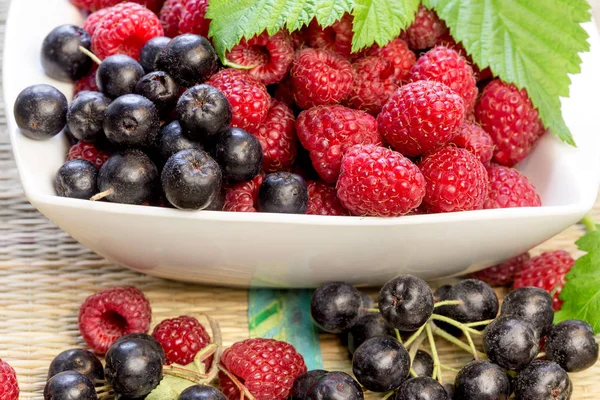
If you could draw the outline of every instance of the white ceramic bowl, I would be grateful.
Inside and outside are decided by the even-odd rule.
[[[306,287],[332,280],[341,280],[362,285],[377,285],[401,273],[411,273],[427,279],[443,278],[476,270],[525,251],[551,237],[577,221],[593,207],[600,180],[599,136],[598,122],[600,83],[600,42],[592,23],[585,25],[591,35],[592,52],[583,55],[583,72],[573,78],[572,97],[563,102],[564,115],[580,147],[574,148],[563,144],[549,134],[544,137],[528,159],[518,166],[536,186],[543,200],[544,207],[464,212],[448,214],[411,216],[391,219],[212,212],[186,212],[178,210],[85,201],[56,197],[52,184],[53,176],[63,162],[68,148],[66,139],[60,135],[48,141],[32,141],[19,133],[12,115],[14,101],[20,91],[28,85],[39,83],[54,84],[70,98],[73,86],[53,81],[45,76],[40,65],[39,51],[43,38],[55,26],[66,23],[82,24],[82,16],[65,0],[13,0],[7,27],[4,60],[4,92],[8,123],[15,156],[25,193],[33,205],[60,227],[89,248],[117,263],[145,273],[172,279],[223,285]]]

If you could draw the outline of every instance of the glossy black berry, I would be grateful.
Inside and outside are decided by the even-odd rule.
[[[112,101],[101,93],[97,92],[84,91],[77,94],[69,107],[67,115],[67,125],[72,135],[79,140],[86,141],[95,141],[103,135],[105,111]]]
[[[75,371],[88,377],[93,382],[104,380],[104,371],[103,366],[99,359],[90,351],[81,349],[70,349],[62,352],[54,358],[49,367],[47,380],[62,372],[69,371]]]
[[[422,350],[418,350],[415,355],[412,365],[412,369],[415,371],[418,376],[424,376],[431,377],[433,373],[434,368],[434,364],[432,356],[428,353]]]
[[[100,192],[104,192],[111,191],[105,198],[111,202],[129,204],[141,204],[150,200],[158,184],[158,172],[156,167],[147,155],[138,150],[131,150],[112,155],[101,168],[98,175],[98,188]]]
[[[222,168],[224,179],[230,182],[242,182],[249,181],[256,177],[261,170],[263,159],[263,151],[260,142],[255,136],[240,128],[228,128],[220,134],[216,147],[216,160]]]
[[[510,385],[508,376],[501,367],[488,361],[481,360],[477,360],[471,362],[463,367],[457,375],[455,379],[455,391],[454,398],[458,400],[508,400],[510,393]]]
[[[488,325],[485,329],[483,337],[483,347],[490,361],[506,369],[518,371],[525,367],[534,360],[539,352],[539,337],[532,325],[527,321],[507,316],[503,316],[496,319]]]
[[[132,333],[134,334],[129,334],[119,337],[114,343],[121,341],[130,341],[128,340],[142,341],[146,343],[146,345],[154,349],[155,352],[161,357],[161,361],[163,365],[166,363],[166,356],[162,346],[155,338],[148,334],[144,333]]]
[[[405,381],[400,387],[394,400],[451,400],[445,388],[438,382],[430,377],[424,376],[420,376]]]
[[[322,370],[311,370],[313,371],[308,371],[301,375],[296,378],[290,393],[290,400],[306,400],[308,392],[317,381],[329,372]]]
[[[157,351],[157,346],[150,343],[154,340],[147,334],[148,338],[132,337],[127,337],[117,341],[110,347],[106,355],[105,375],[108,382],[113,388],[115,392],[124,396],[135,398],[146,396],[159,384],[163,376],[163,370],[164,350]]]
[[[438,302],[442,301],[446,299],[447,295],[452,287],[452,285],[444,285],[437,288],[434,292],[434,302]]]
[[[554,311],[552,307],[552,297],[549,293],[542,289],[534,287],[523,287],[512,291],[504,298],[500,314],[504,316],[509,316],[525,320],[532,324],[540,337],[545,335],[552,326],[554,315]]]
[[[98,398],[93,382],[86,376],[76,371],[67,371],[56,374],[48,381],[44,389],[44,400],[97,400]]]
[[[362,389],[358,383],[349,375],[343,372],[329,372],[318,380],[310,389],[305,399],[310,400],[364,400],[364,395]]]
[[[298,175],[286,172],[278,172],[267,175],[264,179],[259,191],[259,212],[278,213],[305,214],[308,206],[308,191],[306,183],[303,178]]]
[[[59,169],[55,177],[54,184],[55,190],[58,196],[63,197],[82,199],[89,199],[97,193],[97,182],[98,170],[90,161],[76,159],[65,162]]]
[[[551,329],[546,339],[545,350],[547,359],[557,363],[568,372],[576,372],[584,370],[594,365],[598,359],[599,348],[594,336],[594,332],[592,328],[588,323],[578,320],[567,320],[559,323]]]
[[[443,385],[445,390],[448,395],[448,399],[450,400],[454,400],[455,399],[454,394],[455,396],[455,387],[453,383],[447,383]]]
[[[208,40],[201,36],[193,34],[183,34],[172,39],[160,53],[156,62],[157,69],[168,72],[182,87],[190,87],[205,82],[216,72],[218,65],[218,58],[214,49]]]
[[[186,389],[179,395],[178,400],[227,400],[227,398],[222,392],[215,388],[211,386],[205,385],[194,385]]]
[[[515,383],[515,394],[517,399],[522,400],[540,400],[544,399],[561,400],[566,400],[570,399],[572,392],[572,384],[566,371],[560,367],[557,363],[551,361],[537,360],[521,371],[518,376]]]
[[[380,291],[378,303],[379,309],[383,317],[392,327],[405,332],[415,331],[425,323],[433,313],[434,303],[432,290],[426,282],[419,278],[409,275],[402,275],[386,283]]]
[[[498,312],[498,300],[496,295],[492,288],[483,281],[472,279],[468,279],[459,282],[451,287],[447,295],[446,300],[459,300],[463,304],[448,306],[448,316],[462,323],[468,323],[494,319]]]
[[[361,294],[357,289],[350,285],[340,282],[331,282],[323,285],[316,289],[311,300],[311,316],[316,325],[326,332],[335,333],[341,333],[352,327],[359,316],[361,305]]]
[[[108,97],[112,99],[128,94],[133,93],[137,83],[144,75],[144,70],[140,64],[134,59],[128,56],[122,54],[118,54],[107,57],[99,66],[96,75],[96,82],[100,91]]]
[[[223,93],[217,89],[209,85],[202,84],[190,88],[182,94],[177,103],[177,112],[184,135],[193,140],[200,141],[214,140],[221,131],[228,128],[231,122],[232,114],[231,105]]]
[[[142,96],[134,94],[130,94],[119,97],[110,104],[106,110],[104,122],[104,131],[106,136],[111,143],[120,148],[129,148],[133,147],[144,148],[149,148],[154,145],[160,129],[160,120],[158,112],[154,104],[149,100]]]
[[[180,151],[188,149],[203,150],[203,146],[200,142],[194,141],[189,139],[182,134],[182,129],[179,121],[175,120],[165,125],[161,128],[157,142],[157,150],[163,162],[166,162],[171,156]]]
[[[462,331],[458,328],[453,325],[447,323],[439,320],[433,320],[434,324],[446,332],[453,336],[458,337],[462,335]],[[452,285],[444,285],[435,290],[434,295],[434,302],[440,302],[446,300]],[[450,308],[455,306],[440,306],[435,309],[435,313],[446,317],[450,317]]]
[[[177,84],[167,73],[160,71],[156,71],[143,76],[137,83],[134,90],[136,94],[142,95],[153,102],[159,111],[164,114],[170,112],[174,107],[178,101],[181,89]]]
[[[348,349],[352,355],[358,347],[367,340],[373,337],[384,336],[395,336],[395,332],[382,317],[380,313],[374,313],[372,312],[363,314],[356,320],[348,332]]]
[[[49,85],[41,84],[28,87],[19,94],[15,102],[13,111],[16,122],[23,135],[31,139],[40,140],[48,139],[54,136],[63,130],[66,124],[66,119],[68,107],[68,103],[66,97],[57,89]]]
[[[204,209],[209,206],[221,190],[222,174],[219,165],[205,152],[201,150],[189,149],[178,152],[170,157],[163,168],[161,176],[162,187],[169,202],[174,206],[180,209],[191,210],[195,210]]]
[[[89,72],[93,63],[92,59],[79,50],[79,46],[83,47],[89,50],[91,46],[91,37],[86,31],[77,26],[68,24],[59,26],[51,31],[46,37],[43,42],[41,52],[41,63],[46,74],[50,77],[57,80],[68,82],[73,82],[86,76]]]
[[[353,356],[352,365],[354,375],[359,383],[369,390],[376,392],[386,392],[398,388],[404,381],[408,377],[410,368],[410,357],[407,351],[401,343],[395,338],[388,336],[379,336],[367,340],[361,346],[357,348]]]
[[[156,71],[156,63],[158,56],[163,49],[167,46],[171,39],[167,37],[159,36],[151,39],[144,45],[140,51],[139,58],[140,65],[142,66],[146,74]]]
[[[368,295],[364,293],[361,293],[362,303],[362,307],[365,309],[369,309],[376,308],[375,305],[375,301]]]

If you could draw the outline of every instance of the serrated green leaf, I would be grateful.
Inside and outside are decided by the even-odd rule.
[[[463,44],[467,51],[481,68],[490,67],[495,74],[505,81],[514,84],[519,88],[526,88],[533,103],[539,110],[542,121],[560,138],[567,143],[574,144],[571,134],[562,116],[560,97],[568,97],[570,82],[569,74],[579,73],[581,60],[579,53],[589,50],[588,35],[579,23],[591,20],[590,7],[587,0],[423,0],[424,5],[435,10],[446,23],[455,39]]]
[[[354,5],[354,0],[324,0],[322,1],[317,1],[317,5],[315,11],[315,15],[318,22],[321,26],[326,27],[341,19],[346,12],[351,12]]]
[[[400,32],[410,25],[414,20],[420,0],[355,0],[355,5],[353,11],[353,28],[354,34],[352,46],[352,51],[357,53],[360,49],[371,46],[374,42],[382,46],[398,36]]]
[[[188,380],[170,375],[165,375],[160,383],[146,398],[146,400],[177,400],[182,392],[187,388],[194,385],[195,383]]]

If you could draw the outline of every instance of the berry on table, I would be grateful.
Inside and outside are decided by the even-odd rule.
[[[435,11],[430,10],[421,5],[420,5],[414,21],[407,29],[404,34],[404,37],[412,50],[421,50],[433,47],[440,39],[448,33],[448,29],[443,21],[439,19]]]
[[[517,170],[512,168],[499,165],[492,165],[487,168],[489,183],[487,199],[484,204],[485,209],[520,207],[538,207],[542,205],[541,199],[535,188],[524,175]]]
[[[158,36],[151,39],[144,44],[140,51],[139,58],[139,63],[143,68],[146,74],[156,71],[157,68],[156,63],[159,55],[164,48],[168,45],[171,40],[171,38],[163,36]]]
[[[166,114],[172,111],[178,100],[181,90],[179,86],[167,73],[160,71],[156,71],[143,76],[137,83],[135,87],[134,92],[145,97],[154,103],[160,114]]]
[[[103,122],[105,135],[111,143],[122,148],[138,147],[139,148],[151,148],[155,142],[160,129],[160,120],[157,108],[150,100],[143,96],[135,94],[129,94],[117,98],[106,108],[105,117]]]
[[[98,398],[94,384],[87,376],[75,371],[65,371],[58,374],[49,379],[44,388],[43,396],[45,400],[64,399],[91,400],[97,400]],[[8,398],[2,396],[3,400]]]
[[[395,81],[394,73],[395,71],[392,62],[384,58],[376,56],[371,56],[358,59],[352,65],[354,76],[353,85],[348,97],[344,102],[349,107],[367,112],[373,115],[377,115],[388,100],[398,87]]]
[[[428,353],[422,350],[417,350],[411,366],[413,370],[418,376],[431,377],[433,373],[434,369],[434,364],[432,356]]]
[[[428,284],[421,279],[411,275],[402,275],[387,282],[381,289],[379,295],[378,306],[382,316],[392,327],[404,332],[411,332],[416,330],[426,323],[433,313],[434,305],[434,300],[432,291]]]
[[[536,360],[518,374],[514,387],[516,398],[520,400],[538,400],[542,399],[565,400],[570,399],[573,390],[571,381],[567,373],[555,362],[542,360]]]
[[[459,399],[496,400],[507,400],[511,392],[509,379],[506,373],[501,367],[486,360],[476,360],[469,363],[462,368],[455,379],[455,391],[454,398]],[[539,400],[545,397],[541,397],[536,399]]]
[[[594,332],[591,326],[587,322],[576,320],[565,320],[552,327],[546,339],[545,347],[546,359],[558,363],[566,372],[576,372],[584,370],[594,365],[598,359],[599,348],[594,336]]]
[[[180,151],[188,149],[203,150],[203,145],[199,142],[191,140],[184,136],[182,132],[182,128],[179,121],[175,120],[167,124],[163,125],[160,131],[159,136],[156,142],[157,146],[157,150],[160,155],[162,161],[165,162],[173,155]]]
[[[316,19],[311,21],[306,32],[306,37],[311,47],[325,50],[336,53],[346,58],[350,57],[352,49],[353,30],[352,16],[349,14],[345,14],[339,21],[334,22],[331,26],[324,28],[320,26]]]
[[[238,128],[230,128],[220,133],[216,147],[216,160],[222,169],[223,179],[232,182],[243,182],[252,180],[260,172],[263,161],[263,150],[259,141],[256,137],[242,129]]]
[[[57,89],[49,85],[39,84],[28,87],[21,91],[16,100],[14,106],[13,111],[16,122],[23,135],[31,139],[38,140],[43,140],[48,139],[56,135],[63,130],[66,124],[66,119],[68,107],[68,103],[66,97]]]
[[[539,337],[545,336],[552,327],[554,316],[554,311],[552,307],[552,298],[549,293],[542,289],[534,287],[523,287],[511,291],[503,300],[501,310],[501,316],[506,316],[521,319],[530,323],[536,331]]]
[[[228,127],[232,121],[232,109],[230,104],[224,93],[213,86],[202,84],[193,87],[185,91],[178,100],[176,109],[184,135],[193,140],[200,141],[209,141],[215,139],[220,132]]]
[[[257,212],[258,208],[258,199],[259,189],[264,178],[262,175],[258,175],[252,181],[240,183],[226,187],[225,192],[225,199],[223,207],[223,211],[240,212]]]
[[[277,172],[269,174],[265,177],[260,187],[258,195],[259,208],[260,212],[277,213],[306,214],[308,203],[308,189],[305,180],[298,175],[286,172]]]
[[[463,148],[475,154],[484,165],[489,165],[494,153],[494,144],[490,135],[478,125],[474,123],[465,121],[461,127],[460,127],[457,135],[451,142],[458,147]]]
[[[528,321],[510,316],[503,316],[491,322],[485,329],[483,339],[483,347],[490,361],[506,369],[518,371],[522,369],[532,362],[538,356],[540,338],[534,326]]]
[[[331,282],[323,285],[316,289],[311,300],[311,316],[316,325],[325,331],[331,333],[341,333],[352,327],[360,315],[360,309],[362,304],[361,293],[354,287],[345,283],[339,282]]]
[[[368,50],[367,49],[366,55],[378,56],[389,60],[394,65],[394,80],[397,85],[400,85],[409,81],[412,67],[415,63],[417,58],[414,52],[411,51],[405,41],[399,38],[395,38],[385,46],[381,47],[375,45]]]
[[[218,66],[218,58],[214,49],[210,43],[205,37],[193,34],[183,34],[172,39],[163,49],[159,54],[156,63],[157,69],[167,72],[177,83],[183,87],[189,87],[203,83],[209,79],[216,71]]]
[[[387,336],[379,336],[369,339],[359,346],[354,353],[352,361],[352,367],[353,373],[359,383],[369,390],[376,392],[385,392],[396,389],[405,381],[409,374],[410,364],[410,357],[407,351],[404,347],[396,338]]]
[[[520,269],[523,264],[530,259],[529,253],[524,253],[509,259],[504,262],[473,273],[470,277],[474,279],[477,279],[485,282],[492,287],[497,286],[505,286],[513,283],[515,273]]]
[[[400,387],[394,400],[450,400],[447,393],[446,389],[437,381],[428,376],[420,376],[406,380]]]
[[[380,313],[368,312],[358,318],[353,324],[348,331],[348,347],[350,354],[353,354],[364,342],[373,337],[386,336],[395,337],[394,329],[387,323]],[[363,301],[362,307],[366,308]]]
[[[66,162],[61,166],[56,174],[54,181],[54,187],[58,196],[63,197],[81,199],[89,199],[97,193],[97,183],[98,169],[91,162],[83,160],[72,160]]]
[[[290,393],[290,400],[306,400],[308,392],[317,381],[329,372],[322,370],[312,370],[304,373],[298,376],[295,380],[292,389]]]
[[[189,387],[182,391],[177,400],[227,400],[227,398],[222,392],[215,388],[211,386],[205,385],[194,385]]]
[[[4,400],[18,400],[20,391],[15,370],[4,360],[0,360],[0,397]]]
[[[54,358],[49,367],[47,378],[48,380],[59,373],[67,371],[75,371],[88,377],[93,382],[99,382],[104,380],[104,368],[100,360],[90,351],[81,349],[72,349],[61,352]]]
[[[91,39],[90,34],[78,26],[72,25],[61,25],[50,32],[43,41],[41,53],[41,61],[43,69],[48,76],[54,79],[67,82],[73,82],[86,76],[92,67],[93,61],[87,55],[80,51],[79,47],[83,47],[89,50],[91,46]]]
[[[308,204],[307,214],[312,215],[327,215],[336,216],[349,215],[348,211],[341,203],[337,196],[336,188],[321,181],[307,181],[309,199]]]
[[[343,372],[334,372],[330,372],[324,375],[309,389],[305,400],[329,400],[333,399],[356,400],[364,400],[364,395],[361,386],[349,375]]]
[[[89,92],[85,91],[77,94],[69,107],[67,115],[67,123],[70,133],[77,139],[83,141],[93,141],[103,136],[103,124],[106,110],[111,102],[109,98],[98,92]]]
[[[111,154],[105,151],[98,149],[96,145],[92,143],[82,142],[78,142],[69,149],[67,157],[67,161],[74,160],[85,160],[90,162],[96,166],[99,170],[106,161],[107,161]]]
[[[108,97],[112,99],[116,98],[120,96],[133,93],[137,83],[144,75],[144,70],[140,64],[134,59],[126,55],[120,54],[116,54],[105,59],[100,65],[96,73],[96,79],[99,90]]]
[[[448,306],[449,316],[455,320],[462,323],[467,323],[483,321],[495,318],[498,312],[498,299],[492,288],[484,282],[473,279],[463,280],[452,286],[447,295],[445,300],[458,300],[462,304]]]
[[[192,362],[197,353],[209,344],[211,340],[205,328],[199,322],[195,317],[184,316],[164,320],[154,328],[152,335],[161,345],[164,350],[167,364],[175,363],[182,365],[186,365]],[[211,360],[205,360],[205,364],[208,370]]]

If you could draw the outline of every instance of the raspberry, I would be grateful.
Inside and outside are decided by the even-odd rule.
[[[414,21],[405,32],[405,38],[412,50],[420,50],[433,47],[440,38],[449,33],[448,29],[443,21],[439,19],[435,12],[420,5]]]
[[[452,141],[455,145],[461,148],[465,148],[477,156],[484,165],[489,165],[490,162],[493,155],[494,145],[490,135],[485,130],[475,123],[465,121],[459,130],[458,134]]]
[[[225,188],[225,203],[223,209],[224,211],[241,212],[257,212],[258,206],[258,193],[263,180],[263,175],[259,175],[253,179],[253,180],[236,184]]]
[[[172,38],[178,36],[180,33],[179,26],[184,10],[185,0],[166,0],[160,11],[159,15],[159,19],[163,27],[164,32],[166,36]]]
[[[224,69],[212,76],[208,82],[208,84],[213,86],[225,94],[232,107],[232,126],[244,129],[248,129],[254,125],[262,123],[267,117],[270,105],[270,97],[264,85],[255,78],[242,71],[234,69]]]
[[[370,115],[364,112],[347,108],[343,106],[336,105],[334,106],[320,106],[301,112],[296,122],[296,130],[301,143],[309,151],[313,166],[322,179],[327,183],[334,183],[338,177],[344,152],[353,145],[360,144],[382,144],[382,139],[377,130],[376,120]]]
[[[306,45],[307,27],[303,27],[302,29],[295,31],[290,34],[293,46],[295,50],[297,50],[305,47]]]
[[[67,161],[76,159],[85,160],[90,162],[95,165],[98,169],[106,162],[111,155],[110,153],[98,149],[93,143],[85,142],[78,142],[72,146],[69,150],[67,157]]]
[[[187,316],[180,316],[180,317],[164,320],[154,328],[152,335],[161,345],[165,352],[167,365],[174,363],[182,365],[187,365],[193,361],[197,353],[208,345],[212,341],[204,327],[195,318]],[[211,360],[206,360],[205,364],[208,370]]]
[[[365,145],[360,144],[350,148],[345,152],[337,185],[337,193],[342,205],[355,215],[389,217],[405,215],[420,205],[425,194],[425,180],[417,166],[401,154],[386,148],[371,144]]]
[[[286,169],[292,165],[295,159],[297,152],[297,141],[294,115],[291,109],[283,103],[277,100],[272,100],[268,115],[264,122],[258,125],[249,128],[249,132],[256,136],[259,140],[263,150],[263,169],[268,172],[274,172]]]
[[[455,137],[464,119],[464,103],[461,97],[445,85],[438,82],[428,81],[418,81],[404,85],[393,94],[382,110],[377,119],[379,132],[392,147],[406,156],[412,157],[433,151],[443,146]]]
[[[436,42],[436,46],[444,46],[454,50],[466,59],[467,63],[472,67],[475,77],[477,81],[482,81],[487,79],[491,79],[493,75],[489,67],[481,71],[477,65],[473,61],[471,56],[469,55],[464,47],[461,43],[457,43],[451,35],[448,33],[443,36]]]
[[[122,0],[70,0],[72,4],[81,9],[88,11],[94,12],[102,9],[112,7],[124,1]],[[142,5],[146,7],[155,12],[159,10],[162,3],[162,1],[158,0],[131,0],[131,2],[137,3]],[[90,34],[92,33],[88,31]]]
[[[191,33],[207,37],[208,35],[210,20],[205,18],[208,6],[208,0],[184,0],[184,7],[179,25],[180,34]]]
[[[380,110],[397,88],[395,81],[393,64],[388,60],[384,58],[376,56],[370,56],[359,59],[352,64],[354,72],[354,82],[350,93],[348,97],[344,102],[349,107],[365,111],[376,116]]]
[[[99,91],[96,81],[96,76],[97,66],[95,63],[91,71],[84,77],[75,82],[74,91],[74,96],[76,96],[79,92],[84,91]]]
[[[320,181],[308,181],[307,183],[309,195],[309,200],[307,214],[312,215],[321,215],[342,216],[349,215],[349,212],[343,206],[337,196],[336,188]]]
[[[540,288],[550,292],[556,291],[553,297],[553,308],[556,312],[561,309],[563,301],[559,297],[561,291],[565,283],[565,275],[568,273],[575,262],[568,252],[560,249],[555,251],[549,251],[541,254],[524,263],[515,276],[513,287],[515,289],[522,287],[532,286]]]
[[[280,31],[271,37],[265,32],[249,40],[243,39],[241,43],[235,46],[227,54],[227,59],[234,63],[245,66],[256,66],[246,71],[251,75],[266,85],[273,84],[281,81],[289,71],[293,60],[294,50],[290,37],[285,31]]]
[[[416,61],[416,57],[415,53],[411,51],[405,41],[399,38],[396,38],[383,47],[375,45],[367,51],[367,55],[379,56],[391,61],[395,69],[394,75],[395,77],[395,83],[399,85],[407,82],[410,78],[411,69]]]
[[[523,253],[502,263],[471,274],[470,278],[481,280],[492,286],[504,286],[512,284],[516,272],[520,270],[522,265],[530,259],[529,253]]]
[[[482,126],[491,136],[496,146],[494,161],[500,164],[511,167],[526,157],[540,137],[544,134],[545,130],[537,111],[531,102],[525,90],[518,90],[514,85],[510,85],[496,78],[486,86],[476,107],[476,117]]]
[[[352,16],[348,14],[344,14],[342,18],[329,27],[323,29],[315,19],[310,22],[306,35],[308,41],[311,47],[324,49],[338,54],[346,58],[350,57],[352,46],[353,34],[353,30]]]
[[[148,300],[141,291],[133,287],[114,287],[102,291],[88,297],[80,307],[78,322],[81,335],[90,348],[99,354],[104,354],[116,339],[124,335],[134,333],[147,333],[150,327],[151,317],[151,309]]]
[[[101,59],[116,54],[124,54],[138,60],[140,50],[146,42],[154,37],[164,35],[163,29],[157,16],[150,10],[136,3],[127,2],[121,3],[111,8],[98,24],[92,37],[92,48],[94,53]]]
[[[452,212],[481,209],[486,198],[488,187],[488,178],[485,168],[476,156],[469,151],[451,146],[447,146],[425,157],[419,165],[426,181],[427,189],[424,201],[427,207],[428,212]]]
[[[282,400],[287,399],[296,378],[307,370],[306,366],[302,357],[292,345],[278,340],[257,338],[238,342],[224,351],[221,361],[223,366],[244,385],[256,400]],[[240,400],[240,392],[231,379],[221,372],[219,376],[219,384],[226,396],[231,400]]]
[[[277,85],[273,97],[275,99],[284,103],[290,107],[294,104],[293,92],[292,94],[291,84],[290,80],[288,76],[279,83]]]
[[[110,8],[105,8],[97,11],[89,15],[84,23],[83,28],[86,31],[90,34],[90,36],[94,34],[96,28],[100,22],[106,15],[110,13]]]
[[[478,90],[473,70],[466,60],[457,52],[449,48],[442,46],[438,46],[429,51],[419,58],[411,70],[411,81],[428,80],[439,82],[445,84],[462,97],[464,101],[465,111],[469,114],[474,108],[476,99],[478,94]]]
[[[541,200],[534,187],[525,176],[515,169],[498,165],[493,165],[488,168],[489,186],[488,195],[484,205],[485,210],[486,209],[520,207],[537,207],[541,206]]]
[[[0,360],[0,398],[3,400],[18,400],[20,392],[17,379],[16,372],[6,361]]]
[[[319,105],[337,104],[346,98],[351,91],[353,79],[352,65],[340,55],[325,50],[308,48],[297,51],[290,74],[294,98],[297,105],[304,109]]]

